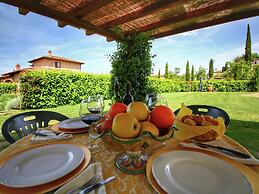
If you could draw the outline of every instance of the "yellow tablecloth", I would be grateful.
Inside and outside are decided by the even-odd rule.
[[[107,142],[102,139],[97,139],[98,142],[102,149],[102,151],[92,154],[92,162],[101,161],[104,178],[111,176],[116,176],[115,180],[106,185],[106,189],[107,193],[118,194],[146,194],[155,193],[154,189],[149,185],[146,179],[145,174],[132,175],[126,174],[118,170],[115,166],[114,160],[116,156],[120,151],[120,145],[115,143],[107,144]],[[22,139],[11,145],[0,153],[0,165],[4,164],[9,158],[24,150],[34,147],[48,144],[51,142],[42,142],[32,143],[29,141],[32,135],[30,135]],[[72,138],[64,140],[60,140],[50,143],[60,143],[85,144],[89,137],[87,133],[80,134],[74,134]],[[234,141],[228,137],[224,136],[223,140],[234,147],[240,150],[247,151]],[[178,147],[176,140],[172,138],[168,142],[167,147]],[[259,176],[259,166],[248,166],[253,172]],[[156,142],[156,139],[151,141]]]

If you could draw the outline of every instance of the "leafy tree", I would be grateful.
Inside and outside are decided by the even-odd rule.
[[[165,78],[169,78],[168,65],[168,64],[167,62],[165,68],[165,72],[164,76]]]
[[[250,66],[249,65],[250,62],[244,61],[246,60],[241,60],[237,62],[229,62],[229,68],[225,76],[228,78],[236,80],[250,80],[253,76],[253,71],[252,71]]]
[[[180,71],[180,68],[178,67],[177,66],[174,70],[174,71],[169,70],[168,73],[168,77],[169,79],[178,80],[183,80],[181,81],[185,80],[185,76],[183,76],[179,75]]]
[[[257,53],[252,53],[251,58],[253,62],[254,60],[259,58],[259,54]]]
[[[226,62],[224,67],[222,67],[222,72],[224,72],[228,70],[229,68],[229,63],[231,62]]]
[[[192,65],[191,76],[191,81],[194,81],[194,65]]]
[[[174,79],[176,75],[170,70],[168,72],[168,78],[170,79]]]
[[[186,70],[185,79],[186,81],[190,81],[190,71],[189,62],[187,59]]]
[[[243,56],[237,56],[236,59],[235,57],[233,61],[236,62],[238,62],[242,60],[246,60],[245,57],[245,55],[241,55]],[[252,53],[251,56],[251,61],[253,61],[258,58],[259,58],[259,54],[257,53]]]
[[[177,76],[180,72],[180,68],[179,67],[175,67],[174,72]]]
[[[248,23],[247,28],[247,35],[246,40],[245,55],[245,59],[247,62],[251,62],[252,58],[251,57],[251,37],[250,30],[250,26]]]
[[[160,70],[159,68],[158,74],[158,78],[160,78]]]
[[[209,64],[209,78],[212,78],[214,74],[214,60],[212,59],[210,59]]]
[[[145,33],[136,33],[130,36],[124,36],[120,34],[121,40],[117,42],[117,50],[110,56],[110,60],[112,64],[111,79],[111,85],[110,92],[113,93],[113,85],[116,76],[118,78],[120,85],[120,89],[119,91],[121,95],[125,95],[126,87],[128,81],[131,83],[132,89],[131,93],[135,101],[144,101],[145,99],[146,93],[151,92],[149,87],[148,89],[148,78],[152,71],[152,65],[153,67],[152,58],[155,56],[151,54],[152,42],[151,38],[150,38],[149,34]]]
[[[196,77],[198,81],[200,78],[200,77],[205,78],[206,78],[206,68],[204,68],[201,66],[200,66],[198,71],[196,73]]]

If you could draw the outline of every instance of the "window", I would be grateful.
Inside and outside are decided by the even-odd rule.
[[[61,62],[55,62],[55,68],[61,68]]]

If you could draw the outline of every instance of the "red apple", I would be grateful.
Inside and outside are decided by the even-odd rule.
[[[126,113],[127,109],[127,105],[126,105],[122,103],[118,102],[112,105],[111,106],[109,110],[108,115],[111,117],[109,118],[114,118],[117,114],[122,113]]]
[[[103,121],[99,128],[99,129],[101,132],[110,131],[112,130],[112,127],[113,119],[108,119],[104,121]]]

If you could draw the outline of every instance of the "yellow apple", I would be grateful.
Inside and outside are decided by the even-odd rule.
[[[113,121],[112,127],[112,131],[117,137],[129,139],[127,138],[133,138],[137,136],[138,136],[140,129],[140,124],[136,118],[131,114],[127,113],[120,113],[116,115]]]
[[[140,134],[144,132],[145,131],[147,131],[151,133],[155,136],[159,136],[159,130],[155,125],[148,121],[143,121],[145,122],[140,122],[141,127]]]
[[[147,106],[147,105],[142,102],[132,102],[128,105],[127,109],[127,113],[129,113],[136,117],[138,120],[139,121],[144,121],[148,119],[149,117],[149,110]]]

